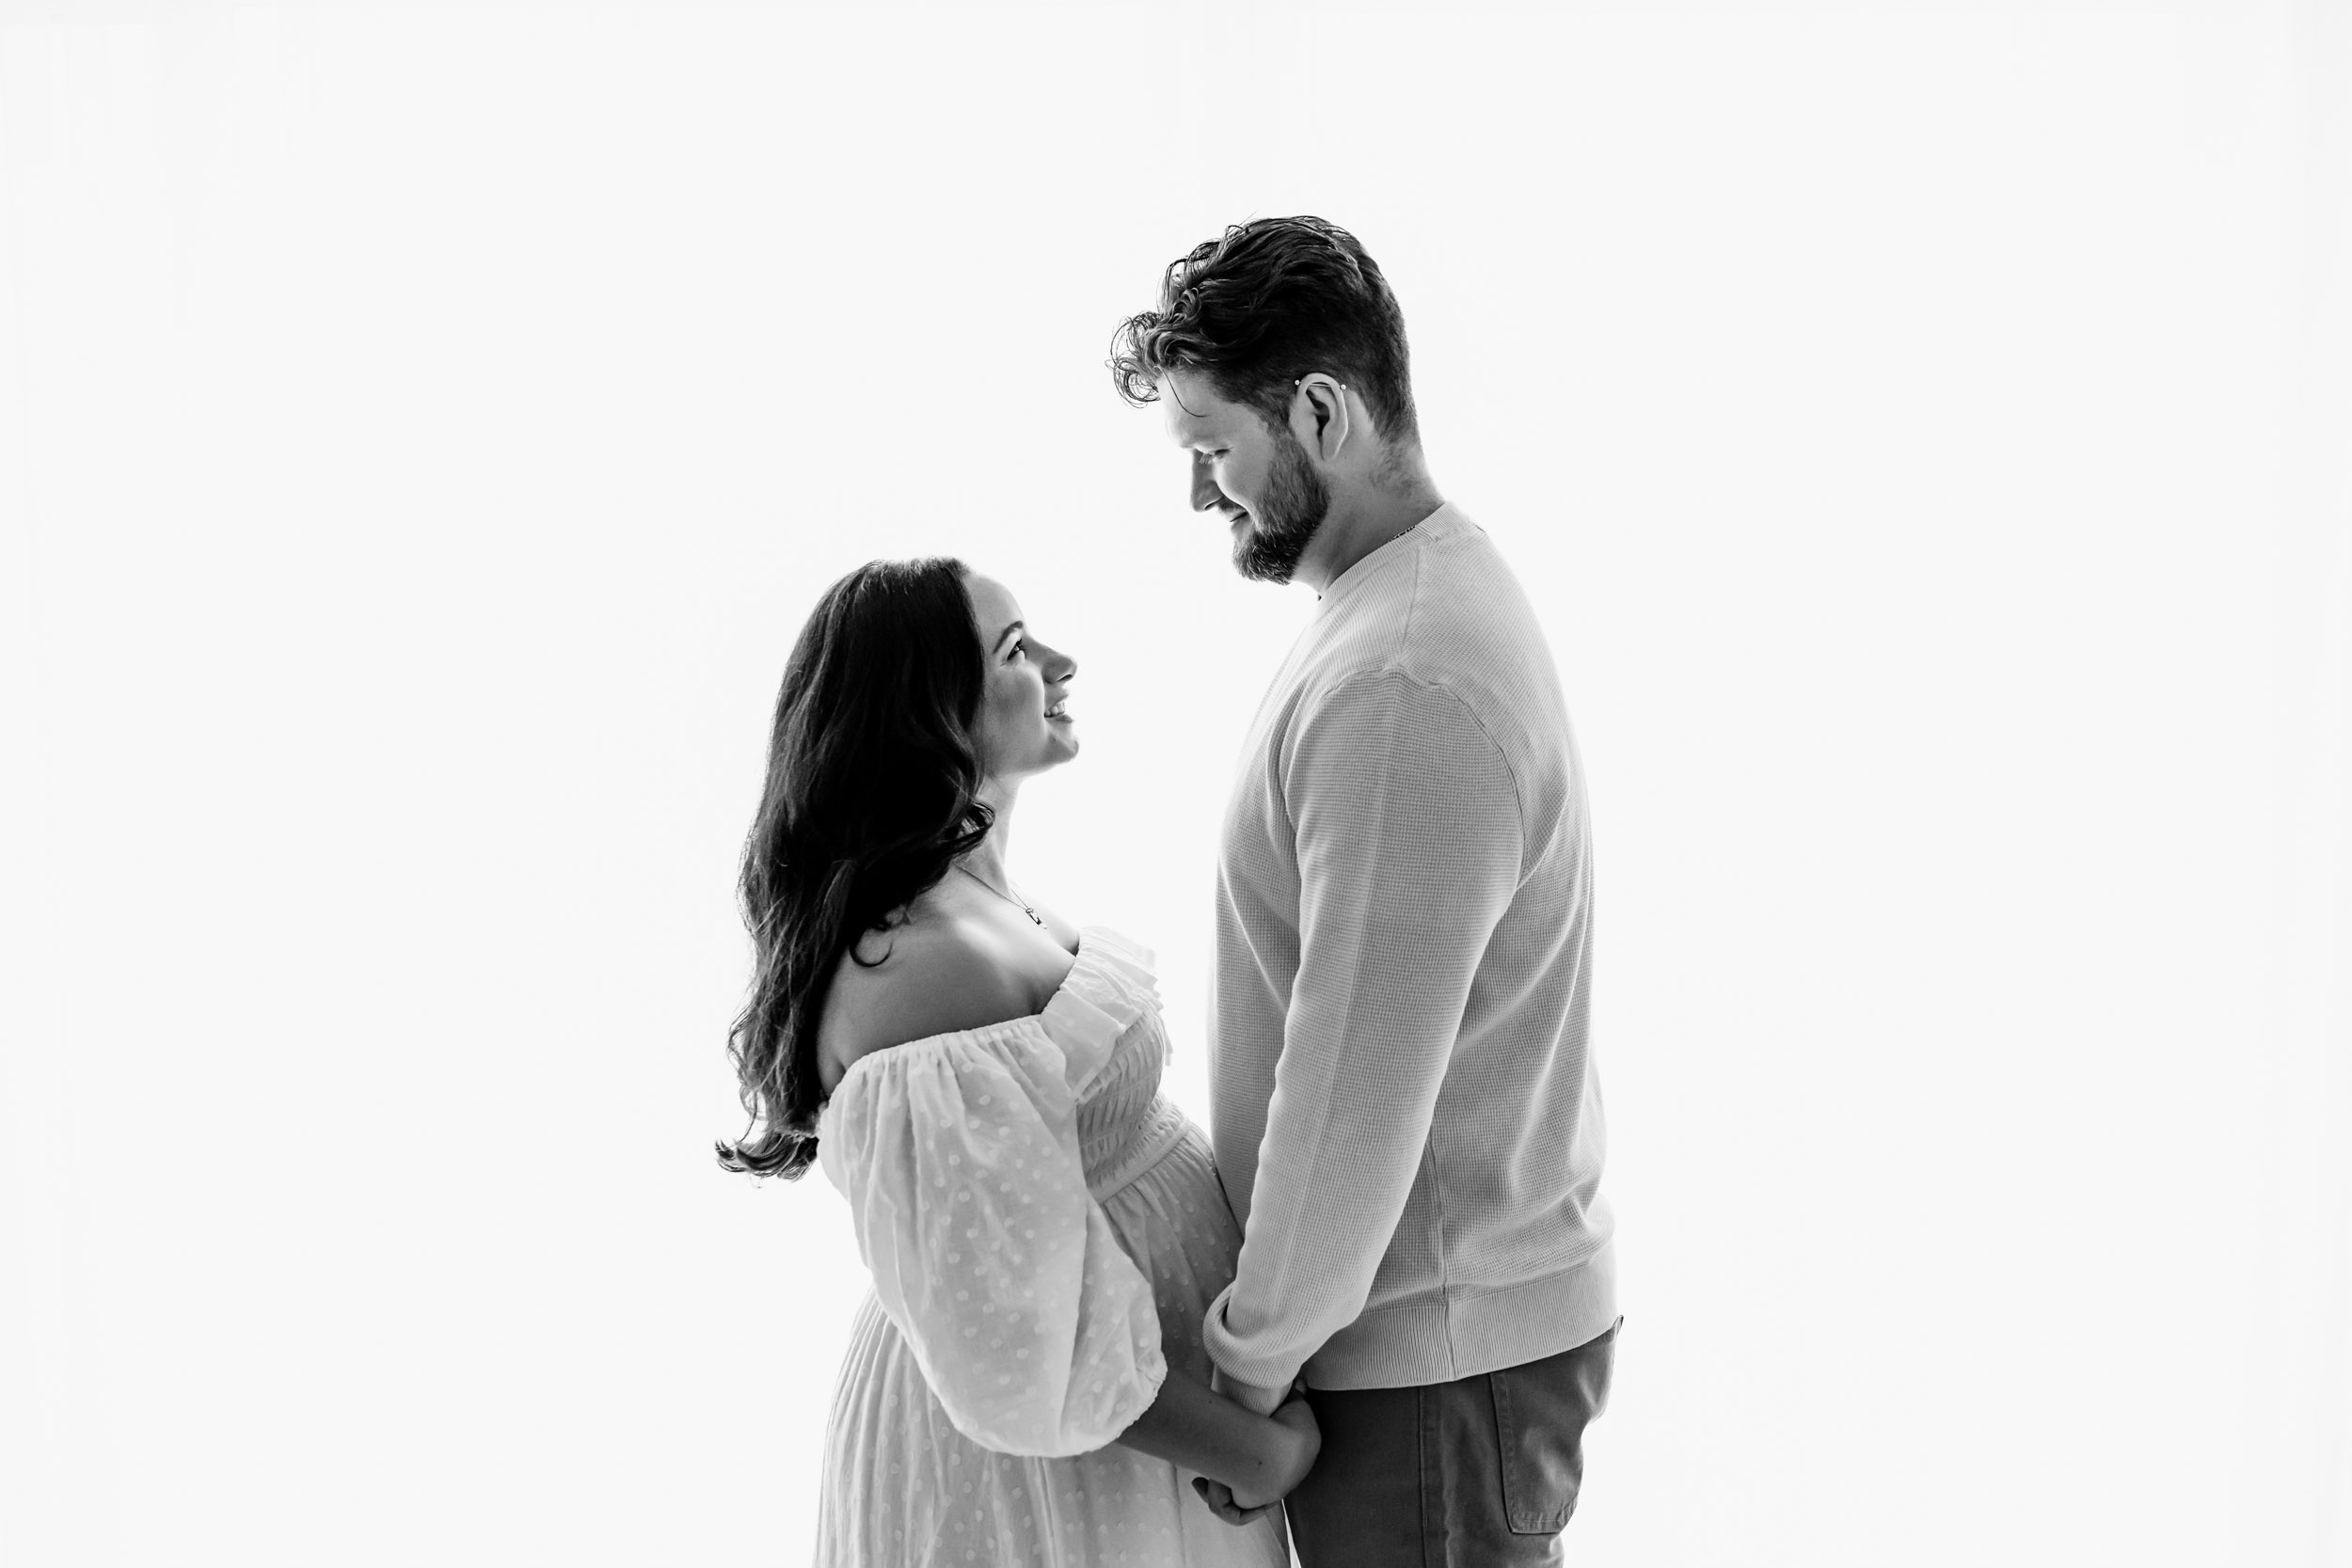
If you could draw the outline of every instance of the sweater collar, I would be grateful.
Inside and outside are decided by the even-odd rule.
[[[1318,616],[1329,613],[1338,604],[1360,592],[1367,584],[1384,576],[1423,546],[1454,537],[1473,526],[1453,502],[1447,500],[1410,529],[1365,555],[1332,582],[1321,595],[1316,612]]]

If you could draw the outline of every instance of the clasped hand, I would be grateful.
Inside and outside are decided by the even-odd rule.
[[[1263,1516],[1311,1471],[1320,1450],[1320,1430],[1312,1412],[1304,1398],[1293,1397],[1275,1410],[1268,1418],[1281,1430],[1274,1446],[1274,1461],[1262,1477],[1236,1489],[1204,1476],[1194,1477],[1193,1487],[1219,1518],[1232,1525],[1245,1525]]]

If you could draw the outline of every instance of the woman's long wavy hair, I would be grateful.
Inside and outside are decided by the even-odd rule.
[[[816,1158],[816,1121],[824,1098],[816,1053],[818,1025],[837,963],[867,933],[889,928],[895,913],[945,877],[955,860],[982,842],[993,817],[978,793],[984,777],[971,736],[985,677],[978,635],[960,561],[872,562],[839,579],[824,593],[790,653],[775,709],[764,791],[743,856],[739,892],[756,954],[752,992],[728,1038],[751,1127],[739,1141],[718,1144],[719,1162],[728,1169],[796,1179]]]

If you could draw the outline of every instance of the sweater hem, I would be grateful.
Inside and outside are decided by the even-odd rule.
[[[1502,1290],[1448,1291],[1438,1299],[1368,1310],[1327,1342],[1304,1367],[1306,1382],[1312,1388],[1333,1390],[1428,1386],[1499,1370],[1551,1356],[1587,1342],[1606,1331],[1617,1318],[1613,1240],[1576,1266],[1546,1278]]]

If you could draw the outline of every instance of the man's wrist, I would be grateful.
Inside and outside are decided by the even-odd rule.
[[[1237,1379],[1217,1367],[1213,1372],[1212,1388],[1259,1415],[1270,1415],[1284,1402],[1291,1391],[1290,1385],[1256,1385]]]

